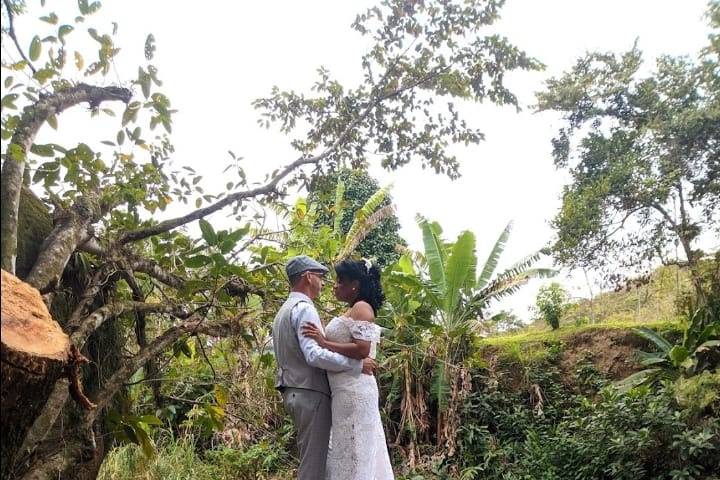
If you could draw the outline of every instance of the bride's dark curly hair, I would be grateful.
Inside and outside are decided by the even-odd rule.
[[[372,307],[376,316],[385,299],[380,280],[380,271],[376,266],[364,260],[354,260],[346,259],[336,264],[334,268],[339,279],[344,280],[357,280],[359,283],[359,291],[356,301],[365,301]]]

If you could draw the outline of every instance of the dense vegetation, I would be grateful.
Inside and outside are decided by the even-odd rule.
[[[388,301],[377,317],[384,329],[378,376],[384,425],[399,478],[490,479],[711,479],[720,469],[720,254],[701,251],[697,244],[702,233],[718,232],[720,86],[718,80],[720,2],[709,3],[710,44],[695,60],[663,58],[649,77],[637,78],[642,55],[636,48],[623,55],[591,53],[560,78],[548,81],[537,108],[562,112],[568,123],[553,141],[556,165],[572,174],[554,223],[558,236],[548,250],[529,252],[505,270],[497,270],[513,226],[506,226],[489,252],[477,252],[475,233],[467,230],[447,239],[438,220],[416,217],[424,248],[414,252],[399,235],[388,186],[381,188],[365,169],[369,151],[390,171],[413,161],[455,179],[461,171],[448,145],[478,143],[484,136],[457,112],[454,101],[517,105],[516,97],[504,85],[505,73],[542,66],[498,34],[484,32],[496,22],[503,2],[387,1],[359,15],[352,27],[369,41],[358,84],[344,86],[323,68],[311,94],[275,89],[254,103],[263,126],[277,126],[288,138],[298,157],[257,184],[246,178],[241,158],[231,154],[227,192],[206,193],[195,170],[173,165],[172,106],[153,61],[156,43],[149,34],[132,89],[105,85],[117,54],[113,30],[92,25],[101,3],[78,1],[78,11],[57,12],[42,3],[38,31],[29,33],[29,47],[19,43],[13,20],[38,11],[20,1],[3,1],[3,44],[17,49],[2,62],[2,268],[37,288],[78,353],[69,368],[43,380],[51,387],[43,398],[23,398],[24,418],[2,418],[20,434],[3,444],[3,479],[149,479],[290,478],[296,465],[293,428],[273,388],[274,364],[268,328],[288,289],[281,267],[286,259],[302,252],[328,263],[359,254],[377,259]],[[618,290],[572,303],[559,284],[551,284],[539,294],[537,323],[526,327],[495,307],[532,279],[554,277],[556,270],[535,267],[548,254],[561,266],[607,271],[622,266],[666,265],[631,280],[605,276]],[[41,126],[56,128],[63,110],[89,103],[91,115],[117,116],[118,129],[96,145],[42,143]],[[326,290],[317,302],[324,316],[341,308]],[[232,212],[232,227],[222,228],[208,217],[218,211]],[[160,221],[171,203],[185,207],[181,216]],[[279,216],[282,228],[268,228],[270,216]],[[192,223],[200,229],[196,238],[182,228]],[[301,194],[292,204],[284,200],[290,191]],[[671,255],[674,241],[683,248],[677,257]]]

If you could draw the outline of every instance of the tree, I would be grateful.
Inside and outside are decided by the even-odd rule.
[[[312,202],[319,202],[321,206],[318,213],[318,224],[333,225],[336,220],[336,215],[341,214],[340,225],[342,234],[347,234],[353,222],[355,212],[361,208],[379,188],[378,182],[363,170],[342,169],[337,172],[318,178],[312,187],[308,200]],[[362,256],[368,258],[374,258],[379,266],[383,267],[395,263],[400,257],[397,246],[406,246],[407,242],[399,236],[400,223],[394,214],[378,224],[358,246],[356,251]],[[336,196],[337,187],[341,182],[343,186],[342,205],[338,205]],[[380,207],[389,207],[392,203],[392,199],[389,195],[381,202]]]
[[[542,318],[553,330],[557,330],[560,325],[560,321],[567,308],[568,294],[558,283],[553,282],[549,285],[540,288],[536,298],[536,306]]]
[[[565,266],[599,268],[609,272],[618,265],[640,267],[658,259],[665,263],[680,262],[692,270],[698,295],[702,296],[697,265],[702,253],[694,245],[703,232],[718,231],[720,204],[720,129],[720,89],[717,35],[712,44],[696,61],[683,57],[663,56],[657,59],[655,72],[646,76],[641,73],[642,55],[636,45],[625,54],[591,53],[580,59],[570,71],[548,81],[546,90],[538,95],[538,110],[561,112],[566,122],[552,143],[556,167],[569,170],[572,180],[564,189],[562,207],[552,223],[557,235],[553,248],[556,259]],[[718,2],[712,2],[710,16],[714,28],[718,28]],[[674,258],[673,252],[679,243],[684,258]],[[572,140],[577,132],[583,136],[577,141]]]
[[[18,50],[3,56],[2,77],[6,91],[2,99],[3,157],[1,195],[2,268],[16,273],[16,259],[28,252],[18,252],[20,225],[25,217],[20,198],[32,188],[52,210],[54,224],[39,246],[24,280],[41,291],[74,346],[96,363],[109,356],[118,359],[89,394],[96,407],[77,412],[67,400],[67,381],[58,381],[48,398],[23,398],[18,401],[45,405],[20,444],[3,451],[2,464],[14,467],[17,478],[94,478],[105,451],[105,415],[139,368],[155,383],[152,363],[167,356],[174,345],[196,335],[225,336],[241,332],[248,299],[253,294],[271,297],[285,285],[262,246],[261,229],[247,209],[272,203],[291,186],[342,165],[360,166],[369,150],[379,154],[383,167],[393,169],[417,158],[423,166],[454,177],[459,175],[457,160],[444,149],[450,142],[477,143],[483,135],[461,118],[452,103],[457,100],[516,105],[516,99],[504,84],[506,71],[539,68],[539,64],[496,34],[485,35],[482,30],[496,21],[502,1],[477,1],[460,5],[437,1],[413,4],[397,0],[387,1],[358,16],[352,27],[369,38],[369,51],[361,58],[364,74],[356,86],[342,85],[321,68],[311,96],[275,88],[268,97],[255,101],[263,125],[277,124],[291,139],[299,156],[258,184],[250,185],[237,158],[232,163],[239,175],[224,194],[210,195],[202,191],[201,178],[191,167],[175,168],[172,162],[174,148],[170,140],[174,112],[152,60],[156,46],[152,34],[145,39],[145,63],[138,66],[132,89],[107,85],[119,48],[114,42],[115,29],[99,28],[91,21],[100,8],[100,2],[78,1],[78,12],[54,12],[49,5],[39,7],[43,27],[28,33],[15,31],[14,17],[27,13],[23,3],[3,0],[3,43]],[[118,130],[97,146],[89,139],[76,145],[42,143],[42,127],[56,128],[61,112],[82,104],[89,105],[91,116],[118,115]],[[204,218],[223,209],[234,210],[241,228],[218,231]],[[170,202],[192,204],[181,216],[158,220]],[[197,220],[203,239],[192,239],[178,230]],[[90,348],[106,329],[112,329],[113,342]],[[85,31],[94,50],[87,52]],[[298,133],[300,123],[309,127]],[[265,306],[273,309],[272,297]]]

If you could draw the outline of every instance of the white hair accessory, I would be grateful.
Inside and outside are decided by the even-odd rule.
[[[363,263],[364,262],[366,269],[366,273],[369,273],[371,268],[372,268],[372,264],[371,261],[365,258],[362,258]]]

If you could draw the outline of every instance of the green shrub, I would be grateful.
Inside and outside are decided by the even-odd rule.
[[[539,386],[544,404],[540,411],[537,407],[538,399],[514,386],[490,388],[481,384],[468,399],[460,432],[458,457],[447,463],[458,462],[457,469],[469,478],[498,479],[595,479],[599,480],[680,479],[711,479],[720,468],[720,424],[715,416],[699,416],[693,410],[681,407],[674,401],[677,390],[671,383],[639,388],[622,395],[612,388],[602,388],[596,401],[582,396],[571,396],[559,381],[558,369],[549,362],[527,372],[527,384]],[[587,364],[580,364],[576,372],[579,378],[585,378],[590,389],[601,386],[603,381]],[[684,385],[683,392],[702,390],[716,380],[703,377],[702,387]]]

